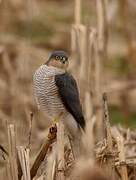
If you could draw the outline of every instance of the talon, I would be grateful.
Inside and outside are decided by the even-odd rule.
[[[57,128],[56,123],[54,126],[50,127],[49,131],[51,132],[49,133],[57,132]]]

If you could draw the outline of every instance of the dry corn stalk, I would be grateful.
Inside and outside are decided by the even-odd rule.
[[[119,158],[120,168],[120,172],[122,180],[128,180],[128,175],[126,161],[125,156],[124,145],[124,141],[122,136],[120,135],[121,136],[117,137],[117,142],[119,154]]]
[[[87,83],[87,78],[86,80],[87,74],[87,45],[86,47],[87,43],[87,30],[85,26],[81,24],[77,25],[73,25],[72,30],[72,41],[71,39],[72,44],[71,44],[73,51],[75,51],[78,57],[77,65],[76,68],[79,67],[79,69],[77,70],[79,73],[79,83],[80,87],[83,87],[83,83]],[[83,88],[79,88],[82,90],[81,93],[81,95],[83,91],[84,93],[84,89]],[[78,65],[80,62],[80,66]]]
[[[107,0],[96,0],[96,5],[97,19],[97,23],[98,39],[99,49],[102,54],[103,58],[107,57],[107,48],[108,32],[107,16],[107,6],[106,8],[107,4]]]
[[[43,161],[45,157],[47,154],[48,150],[50,146],[54,141],[56,139],[56,135],[57,129],[56,125],[54,126],[49,129],[48,137],[44,143],[38,155],[37,154],[36,160],[35,160],[33,165],[32,166],[31,171],[30,169],[31,179],[36,175],[36,174],[38,170],[38,169]]]
[[[8,127],[8,139],[9,155],[9,160],[10,174],[11,180],[18,180],[18,173],[17,164],[17,160],[16,145],[16,141],[15,128],[13,124],[9,124]]]
[[[113,144],[111,130],[109,115],[107,100],[107,96],[105,92],[103,95],[103,99],[104,113],[104,119],[105,127],[106,135],[107,145],[107,149],[108,153],[112,156],[109,156],[108,160],[107,158],[107,170],[110,177],[113,178],[114,174],[115,176],[114,168],[113,163],[114,165],[114,158],[112,154],[113,154]]]
[[[62,180],[66,179],[64,177],[64,169],[65,165],[64,158],[64,142],[65,144],[64,139],[64,125],[62,119],[60,119],[58,124],[57,127],[57,178],[58,180]]]
[[[75,0],[75,24],[80,24],[81,22],[81,0]]]
[[[88,62],[89,60],[88,65],[88,67],[87,65],[88,69],[87,82],[88,88],[87,88],[88,90],[93,92],[94,90],[94,46],[96,39],[97,32],[96,29],[91,27],[89,30],[89,36],[88,34],[89,38],[89,40],[88,44],[89,42],[88,47],[89,45],[88,52]]]
[[[102,69],[103,63],[104,61],[107,56],[107,24],[106,7],[106,1],[104,0],[97,0],[96,2],[97,20],[97,31],[96,40],[94,45],[95,61],[95,90],[96,102],[97,112],[96,110],[97,122],[98,122],[97,124],[98,140],[100,140],[104,137],[103,130],[103,123],[102,101],[102,88],[101,88],[103,80],[102,79],[103,68]]]
[[[105,92],[103,95],[104,109],[104,117],[106,129],[106,134],[108,149],[111,153],[112,152],[113,146],[112,137],[110,123],[109,116],[108,107],[107,100],[107,96]]]
[[[22,169],[23,177],[24,180],[31,180],[30,173],[30,164],[29,153],[29,149],[26,148],[22,146],[19,146],[18,149],[18,155],[20,163]]]
[[[86,91],[85,94],[84,106],[85,108],[84,107],[85,111],[86,121],[90,121],[92,117],[93,113],[93,106],[91,98],[90,92]]]
[[[47,171],[46,175],[47,173],[46,178],[48,180],[54,180],[56,173],[56,154],[54,155],[51,154],[50,158],[49,156],[48,159],[48,164],[46,168],[46,173]]]
[[[102,65],[101,58],[99,52],[98,43],[98,39],[96,35],[96,37],[94,47],[94,56],[95,62],[94,60],[95,66],[94,64],[95,68],[95,81],[94,79],[95,88],[94,92],[95,96],[95,102],[94,102],[96,106],[96,110],[97,126],[97,140],[102,140],[104,136],[103,125],[103,120],[102,116],[103,118],[102,102],[102,90],[101,86],[102,82]]]

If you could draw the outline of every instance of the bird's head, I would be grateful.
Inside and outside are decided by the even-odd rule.
[[[68,58],[68,54],[66,52],[62,51],[53,51],[50,55],[47,62],[46,61],[46,65],[51,66],[52,66],[62,69],[66,70],[67,68],[69,63]]]

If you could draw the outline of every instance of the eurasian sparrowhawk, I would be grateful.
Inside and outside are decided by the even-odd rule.
[[[72,75],[67,72],[67,70],[69,62],[67,53],[63,51],[53,51],[50,55],[46,63],[40,66],[36,71],[34,75],[34,90],[36,98],[36,100],[40,108],[41,109],[47,113],[48,113],[49,117],[53,120],[58,117],[62,113],[63,113],[65,118],[63,123],[67,125],[65,126],[73,126],[69,128],[75,130],[80,129],[84,129],[85,127],[85,122],[84,117],[82,112],[82,108],[80,102],[78,89],[77,84],[75,80]]]

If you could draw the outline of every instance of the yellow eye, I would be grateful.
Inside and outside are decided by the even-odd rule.
[[[56,56],[55,59],[58,60],[59,60],[59,56]]]
[[[61,58],[65,61],[67,59],[64,57]]]
[[[64,57],[60,56],[60,60],[63,60],[63,58]]]

